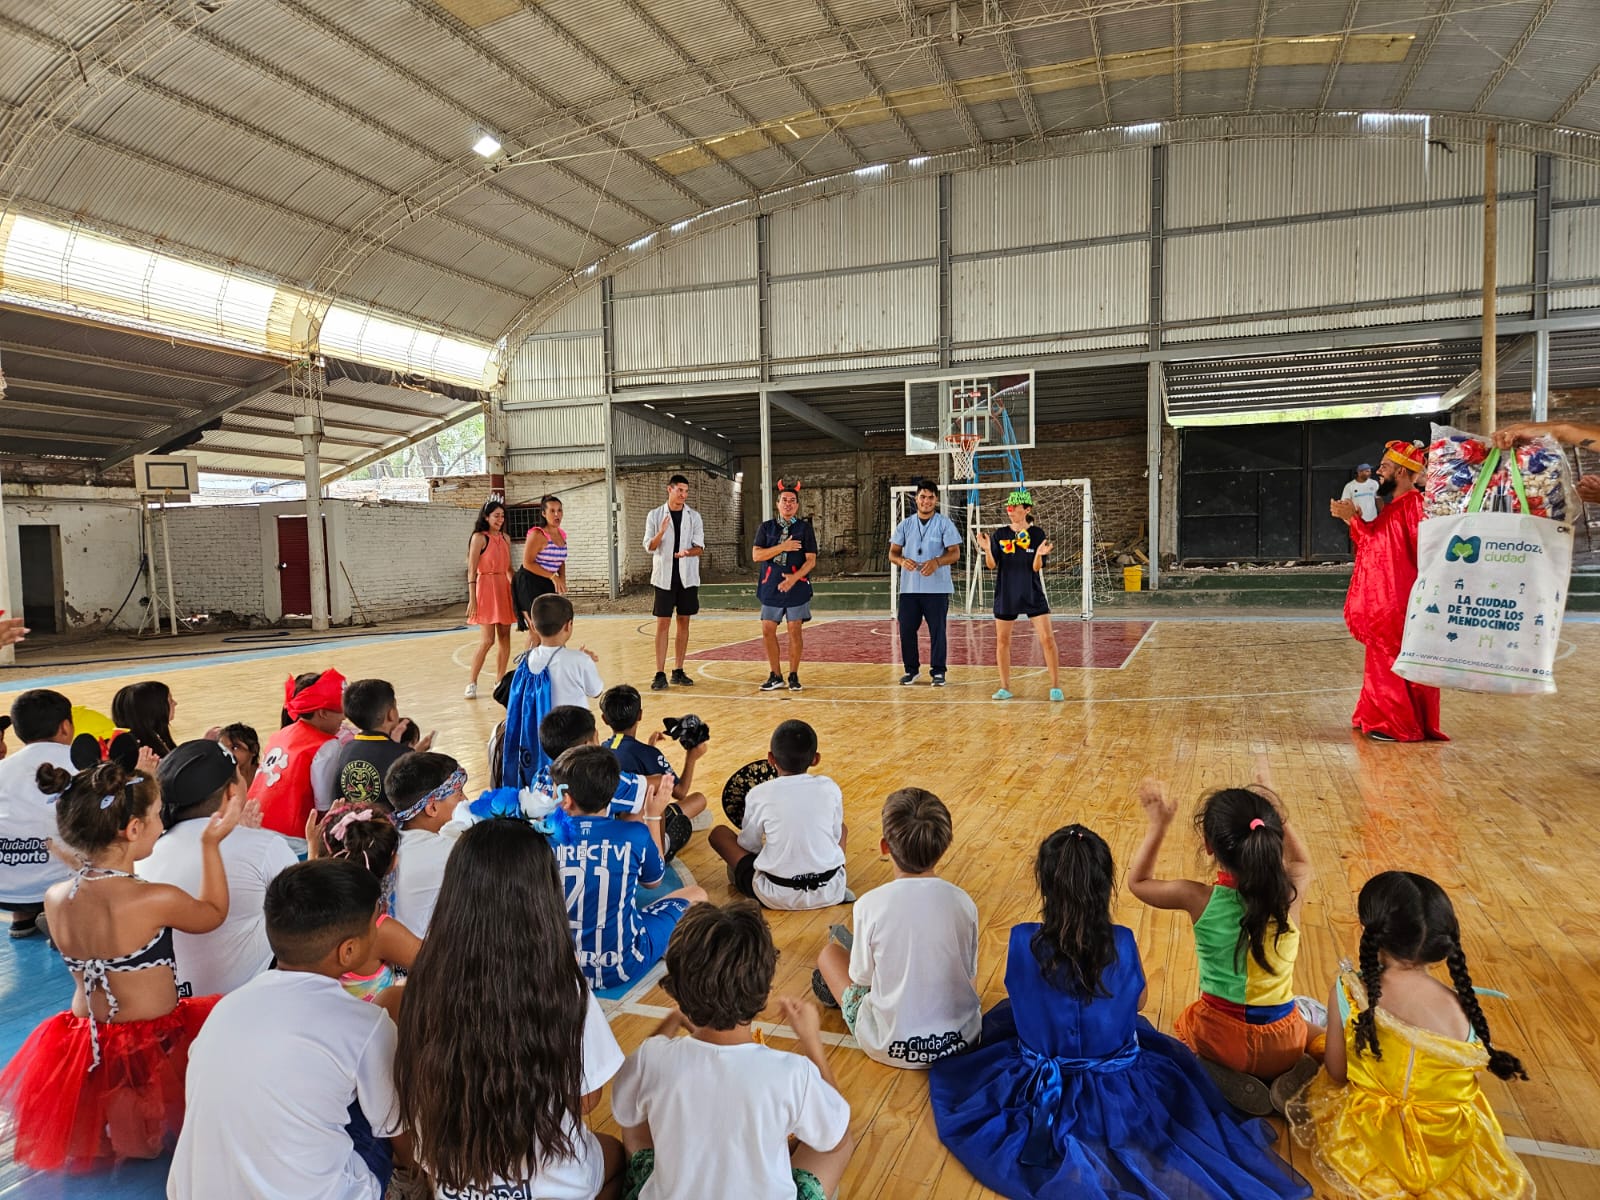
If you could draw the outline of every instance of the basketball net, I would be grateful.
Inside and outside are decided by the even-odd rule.
[[[974,475],[974,462],[976,449],[981,439],[980,435],[975,433],[959,433],[946,435],[943,439],[950,449],[952,479],[971,479]]]

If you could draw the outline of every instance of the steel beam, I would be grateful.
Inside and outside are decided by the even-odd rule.
[[[1549,408],[1550,332],[1542,329],[1535,333],[1533,386],[1531,419],[1536,422],[1548,421]]]
[[[1146,442],[1147,477],[1147,519],[1148,555],[1147,573],[1150,591],[1158,590],[1160,581],[1159,554],[1161,461],[1162,438],[1164,423],[1163,387],[1164,381],[1164,366],[1158,362],[1150,362],[1147,367],[1147,419]]]
[[[100,461],[97,469],[104,471],[132,458],[138,454],[148,453],[185,435],[200,429],[258,396],[274,391],[288,380],[288,370],[278,370],[268,377],[238,390],[162,431],[135,444],[127,445]]]
[[[439,421],[416,433],[397,441],[378,448],[363,456],[342,466],[340,470],[321,479],[324,486],[344,477],[366,466],[381,460],[398,451],[416,444],[482,413],[484,409],[483,404],[475,404],[465,410]]]
[[[856,450],[864,450],[869,447],[864,435],[786,391],[763,388],[763,393],[774,407]]]

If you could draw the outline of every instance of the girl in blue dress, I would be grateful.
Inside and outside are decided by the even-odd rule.
[[[941,1140],[982,1184],[1008,1197],[1086,1200],[1296,1200],[1313,1194],[1309,1184],[1268,1148],[1276,1135],[1269,1123],[1236,1115],[1186,1046],[1156,1031],[1138,1012],[1147,990],[1133,933],[1110,920],[1114,869],[1109,847],[1095,832],[1074,823],[1051,834],[1040,847],[1035,873],[1043,900],[1043,922],[1015,926],[1010,933],[1006,980],[1009,997],[986,1014],[978,1048],[933,1064],[930,1075],[932,1105]]]

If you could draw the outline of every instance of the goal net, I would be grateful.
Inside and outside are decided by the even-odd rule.
[[[1088,479],[1027,481],[1022,484],[1034,497],[1033,519],[1051,541],[1054,551],[1043,570],[1043,584],[1054,615],[1092,618],[1096,593],[1105,594],[1112,584],[1110,563],[1097,547],[1090,483]],[[963,607],[967,614],[989,612],[992,606],[994,573],[986,569],[976,535],[980,530],[991,533],[1008,522],[1004,500],[1018,485],[1012,482],[954,482],[944,489],[940,509],[964,536],[961,558],[952,568],[956,596],[952,607]],[[916,512],[914,486],[891,487],[891,529]],[[890,612],[896,612],[900,587],[899,569],[891,566]]]

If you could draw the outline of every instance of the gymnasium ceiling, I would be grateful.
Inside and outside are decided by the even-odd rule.
[[[862,166],[974,149],[999,160],[1075,131],[1217,115],[1249,120],[1277,115],[1409,110],[1600,133],[1600,53],[1595,0],[964,0],[956,5],[909,0],[0,0],[0,207],[82,223],[190,258],[261,272],[332,298],[375,305],[489,341],[503,335],[551,289],[614,248],[730,202]],[[470,148],[485,130],[505,145],[493,160]]]

